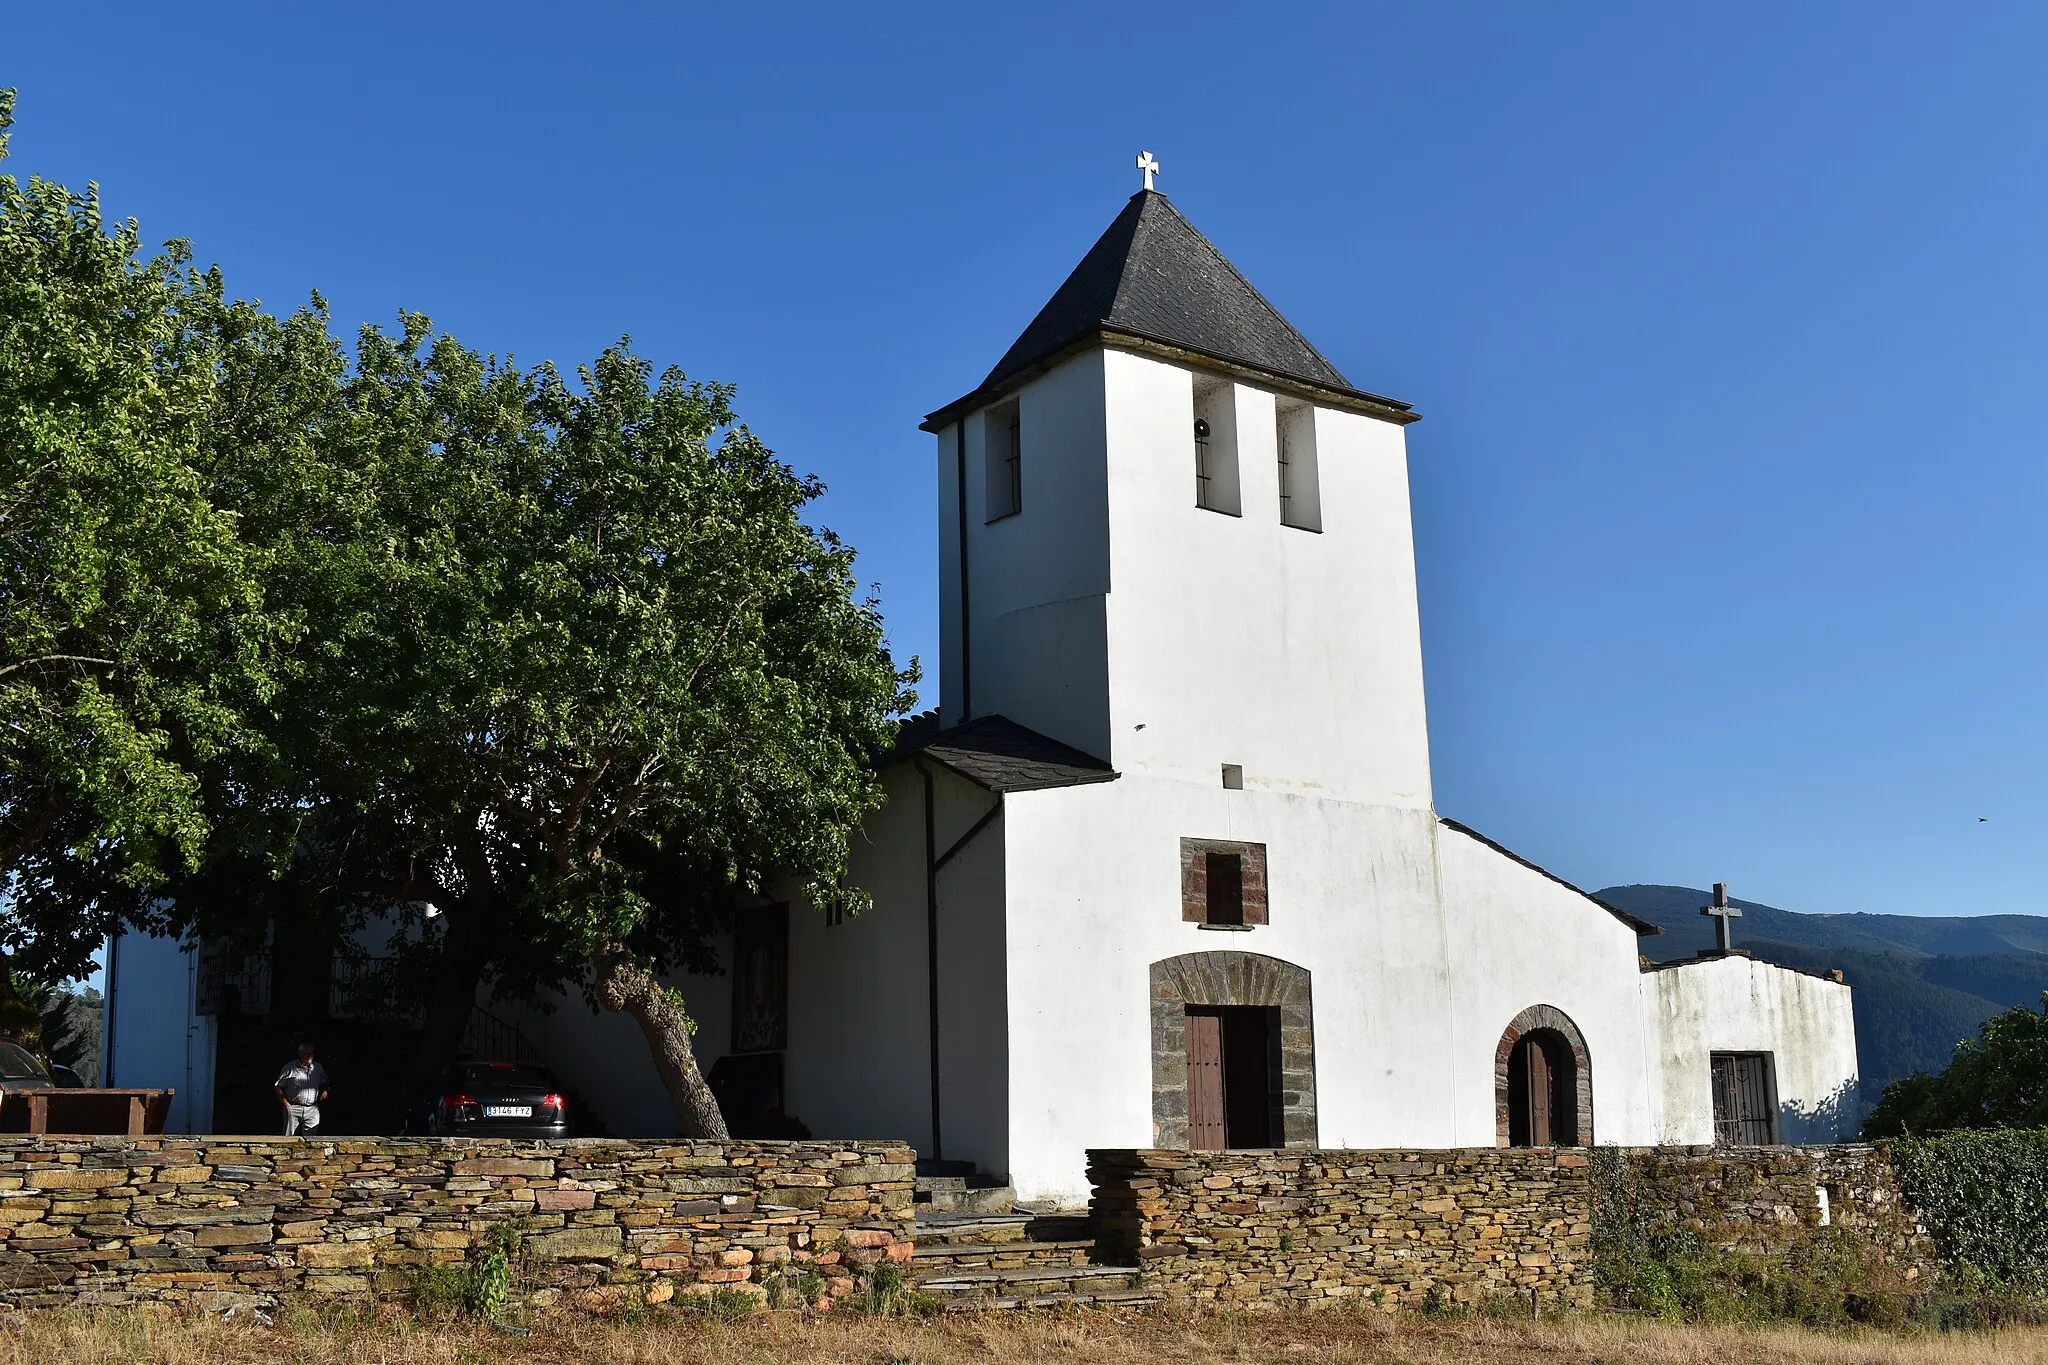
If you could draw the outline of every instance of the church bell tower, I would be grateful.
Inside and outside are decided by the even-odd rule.
[[[1418,416],[1409,405],[1356,389],[1159,193],[1144,154],[1145,183],[976,389],[925,419],[939,446],[942,726],[997,715],[1105,760],[1121,772],[1296,792],[1388,805],[1428,807],[1431,798],[1404,431]]]

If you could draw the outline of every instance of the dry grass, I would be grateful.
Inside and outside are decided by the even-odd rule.
[[[1098,1313],[989,1314],[928,1321],[764,1316],[735,1324],[682,1315],[635,1323],[565,1320],[520,1337],[469,1325],[438,1327],[350,1320],[265,1329],[256,1325],[104,1313],[46,1313],[0,1320],[0,1365],[129,1365],[241,1365],[779,1365],[978,1365],[990,1361],[1052,1360],[1067,1365],[1243,1365],[1268,1361],[1299,1365],[1434,1365],[1475,1360],[1508,1365],[1936,1365],[2048,1365],[2048,1329],[1950,1335],[1828,1335],[1798,1330],[1692,1327],[1592,1316],[1542,1324],[1476,1318],[1440,1323],[1373,1313],[1186,1317]]]

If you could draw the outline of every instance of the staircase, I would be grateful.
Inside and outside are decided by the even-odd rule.
[[[982,1173],[972,1162],[919,1159],[916,1164],[914,1203],[919,1212],[971,1214],[1010,1214],[1015,1206],[1015,1190],[995,1177]]]
[[[980,1214],[919,1208],[916,1219],[916,1249],[909,1270],[916,1287],[950,1311],[1048,1307],[1062,1305],[1140,1305],[1160,1302],[1164,1296],[1146,1287],[1140,1267],[1095,1264],[1093,1230],[1088,1216],[1026,1213]]]

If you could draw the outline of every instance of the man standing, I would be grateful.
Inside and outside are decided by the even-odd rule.
[[[317,1132],[321,1121],[319,1105],[327,1100],[329,1093],[327,1075],[323,1066],[314,1059],[314,1048],[311,1042],[300,1042],[296,1060],[285,1065],[276,1082],[275,1091],[285,1110],[284,1135],[314,1136]]]

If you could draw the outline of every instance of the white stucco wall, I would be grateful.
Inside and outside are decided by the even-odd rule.
[[[1011,1174],[1021,1196],[1085,1201],[1084,1149],[1090,1146],[1147,1146],[1153,1142],[1149,966],[1178,954],[1223,950],[1260,953],[1306,968],[1312,975],[1319,1139],[1326,1146],[1452,1145],[1459,1139],[1442,1084],[1453,1062],[1445,1022],[1448,985],[1425,811],[1352,805],[1272,790],[1241,791],[1129,773],[1111,784],[1011,795],[1007,820],[1011,1132]],[[1179,840],[1184,836],[1262,842],[1268,846],[1269,924],[1240,933],[1205,929],[1181,920]]]
[[[790,1051],[786,1060],[789,1109],[820,1135],[909,1140],[924,1156],[932,1155],[924,794],[924,777],[913,765],[903,763],[883,770],[888,804],[867,819],[854,845],[850,874],[875,900],[869,912],[831,927],[815,912],[792,907]],[[943,1154],[1003,1172],[1002,913],[1001,818],[979,832],[939,875],[940,1058]],[[943,854],[994,804],[994,796],[933,763],[934,845]]]
[[[970,668],[973,715],[999,714],[1093,754],[1107,756],[1110,735],[1103,596],[1110,587],[1102,352],[1073,357],[1004,400],[1018,402],[1022,448],[1022,512],[995,522],[987,521],[986,427],[980,410],[939,434],[937,447],[942,633],[942,714],[947,725],[962,721],[961,677]],[[966,542],[970,576],[967,663],[963,666],[959,623],[958,512],[955,441],[963,426],[966,436]]]
[[[1491,1145],[1497,1133],[1496,1052],[1504,1031],[1519,1012],[1538,1003],[1559,1009],[1578,1027],[1586,1043],[1592,1075],[1594,1143],[1641,1144],[1654,1141],[1654,1106],[1648,1077],[1655,1046],[1642,1027],[1638,973],[1638,937],[1628,925],[1579,892],[1449,826],[1439,825],[1438,850],[1453,989],[1449,1022],[1457,1060],[1451,1080],[1459,1145]]]
[[[1714,1140],[1709,1056],[1715,1052],[1771,1052],[1779,1102],[1779,1138],[1788,1143],[1831,1142],[1852,1136],[1861,1119],[1856,1102],[1858,1071],[1851,987],[1739,955],[1700,959],[1642,974],[1644,1029],[1658,1048],[1654,1066],[1659,1142],[1700,1145]]]
[[[1194,372],[1146,356],[1111,350],[1102,355],[1109,489],[1111,591],[1108,618],[1112,761],[1116,768],[1214,782],[1221,763],[1240,764],[1248,786],[1323,794],[1376,805],[1423,808],[1432,800],[1404,431],[1396,424],[1325,408],[1313,412],[1321,532],[1281,525],[1274,394],[1231,383],[1242,516],[1198,508],[1195,501]]]
[[[1108,785],[1012,795],[1008,814],[1012,1175],[1023,1197],[1084,1201],[1083,1150],[1090,1146],[1143,1146],[1153,1141],[1149,966],[1177,954],[1222,950],[1256,952],[1308,969],[1312,978],[1319,1140],[1326,1147],[1485,1146],[1495,1143],[1494,1055],[1504,1028],[1527,1005],[1561,1008],[1581,1028],[1593,1061],[1596,1140],[1625,1143],[1655,1140],[1634,931],[1584,896],[1415,810],[1128,774]],[[1179,842],[1184,836],[1262,842],[1268,847],[1270,924],[1244,932],[1210,931],[1180,920]]]
[[[852,848],[851,875],[874,898],[871,910],[833,924],[789,887],[789,1043],[784,1056],[784,1109],[822,1136],[909,1140],[924,1156],[939,1151],[1001,1175],[1007,1168],[1006,964],[1002,891],[1004,831],[1000,817],[981,830],[939,874],[941,1148],[932,1143],[923,774],[903,763],[883,770],[887,804],[864,821]],[[617,1135],[673,1134],[676,1119],[638,1026],[622,1015],[590,1015],[579,999],[564,1001],[551,1017],[501,1004],[490,1008],[517,1021],[547,1060],[579,1087]],[[731,978],[680,974],[672,978],[699,1026],[694,1049],[706,1073],[731,1046]],[[933,763],[934,843],[943,854],[992,807],[995,796]],[[723,967],[731,967],[731,935],[715,943]]]
[[[211,1130],[216,1046],[214,1019],[193,1012],[198,1000],[198,954],[185,952],[176,939],[127,933],[116,937],[110,951],[108,1025],[102,1041],[102,1083],[118,1088],[170,1088],[176,1091],[166,1117],[166,1131],[181,1133]]]

